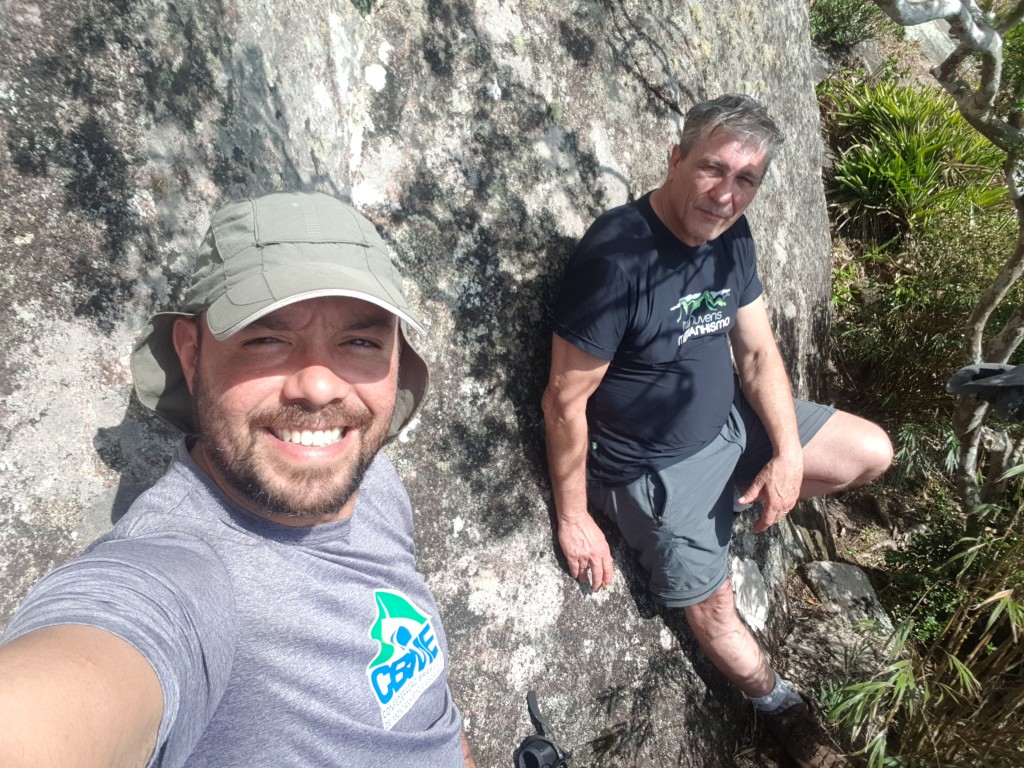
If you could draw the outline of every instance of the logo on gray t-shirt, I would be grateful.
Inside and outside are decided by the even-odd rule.
[[[380,644],[380,651],[367,668],[367,675],[381,710],[382,723],[388,731],[407,713],[423,693],[442,674],[444,663],[429,615],[419,609],[404,595],[396,591],[376,590],[375,595],[377,617],[370,630],[370,637]]]

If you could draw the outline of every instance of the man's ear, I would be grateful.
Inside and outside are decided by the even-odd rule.
[[[178,356],[190,394],[193,390],[193,378],[198,361],[200,346],[199,335],[201,331],[198,324],[200,320],[180,317],[174,319],[172,331],[172,338],[175,350]]]

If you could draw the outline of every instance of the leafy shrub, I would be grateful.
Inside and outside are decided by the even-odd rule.
[[[905,482],[928,482],[950,477],[958,464],[960,457],[961,446],[951,426],[937,419],[926,424],[917,424],[906,422],[900,425],[894,437],[894,473]]]
[[[901,244],[906,236],[952,211],[971,212],[991,211],[1008,204],[1002,173],[1004,153],[985,139],[959,115],[950,97],[937,89],[883,82],[872,83],[862,78],[854,80],[827,79],[817,88],[829,145],[836,159],[826,182],[826,193],[840,232],[877,245]]]
[[[964,524],[951,510],[951,501],[939,485],[930,490],[935,495],[933,513],[925,530],[912,537],[907,545],[886,555],[887,583],[880,593],[895,620],[913,623],[912,635],[920,642],[931,642],[938,636],[965,596],[964,590],[958,583],[959,569],[955,557],[964,534]]]
[[[956,554],[935,567],[935,551],[917,559],[918,569],[939,571],[939,582],[948,587],[942,613],[928,632],[922,632],[913,618],[902,622],[893,635],[888,666],[873,680],[846,685],[842,692],[831,694],[832,716],[849,726],[855,737],[865,733],[870,768],[887,765],[932,766],[992,766],[1016,768],[1024,763],[1024,721],[1019,711],[1024,704],[1024,611],[1019,595],[1024,583],[1024,543],[1014,527],[999,534],[991,531],[981,538],[958,541],[953,548]],[[1020,520],[1020,509],[1014,516],[998,510],[998,518]]]
[[[887,19],[874,3],[861,0],[809,0],[809,21],[812,40],[819,45],[836,49],[846,49],[877,35],[883,24]]]
[[[1002,177],[1003,155],[961,118],[950,98],[938,90],[857,79],[849,82],[827,81],[819,87],[824,129],[836,164],[826,179],[826,192],[837,235],[845,241],[845,250],[837,249],[832,300],[834,355],[839,387],[848,386],[852,403],[891,422],[926,423],[951,403],[943,388],[949,375],[961,365],[963,327],[979,296],[1013,248],[1017,228]],[[998,312],[1006,315],[1023,294],[1017,288]]]
[[[894,423],[930,424],[936,420],[947,421],[952,399],[945,391],[945,380],[962,365],[964,327],[983,287],[989,283],[1012,248],[1016,234],[1012,219],[1002,212],[971,214],[954,210],[928,224],[903,250],[878,249],[857,255],[849,250],[837,256],[833,274],[833,360],[838,388],[847,390],[852,404]],[[1016,286],[993,318],[1002,321],[1024,297],[1024,291]],[[945,435],[939,441],[929,438],[926,444],[948,453]]]
[[[1003,51],[1004,61],[1001,94],[999,109],[1000,113],[1021,112],[1024,108],[1024,28],[1018,25],[1006,31],[1003,37]]]

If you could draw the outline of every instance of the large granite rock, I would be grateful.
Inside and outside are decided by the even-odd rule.
[[[590,596],[567,577],[555,546],[539,407],[549,351],[548,313],[566,258],[598,211],[637,197],[660,181],[684,111],[696,100],[734,90],[756,94],[770,105],[789,138],[751,212],[776,327],[797,388],[806,394],[823,370],[830,248],[821,184],[817,109],[808,73],[810,51],[803,0],[579,1],[551,5],[513,0],[352,0],[94,0],[88,3],[6,0],[0,6],[0,494],[0,625],[36,578],[71,555],[123,513],[140,490],[159,474],[175,436],[131,399],[127,353],[147,314],[175,299],[212,208],[227,198],[286,188],[320,189],[349,199],[379,225],[414,284],[412,298],[429,330],[419,343],[434,372],[431,394],[417,423],[389,451],[407,482],[416,509],[420,564],[441,604],[451,642],[451,682],[482,766],[508,765],[514,745],[530,731],[524,694],[533,687],[580,765],[727,766],[749,734],[745,704],[704,661],[680,617],[658,609],[644,593],[643,580],[617,535],[610,536],[620,569],[611,591]],[[735,562],[767,598],[749,603],[766,646],[774,648],[783,634],[782,573],[802,546],[790,532],[738,536]]]

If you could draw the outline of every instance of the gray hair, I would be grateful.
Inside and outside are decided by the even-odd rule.
[[[695,146],[720,128],[744,143],[754,145],[765,152],[765,171],[784,142],[783,134],[762,104],[749,96],[737,94],[727,94],[716,99],[695,104],[686,114],[682,133],[679,143],[681,157],[686,157]]]

